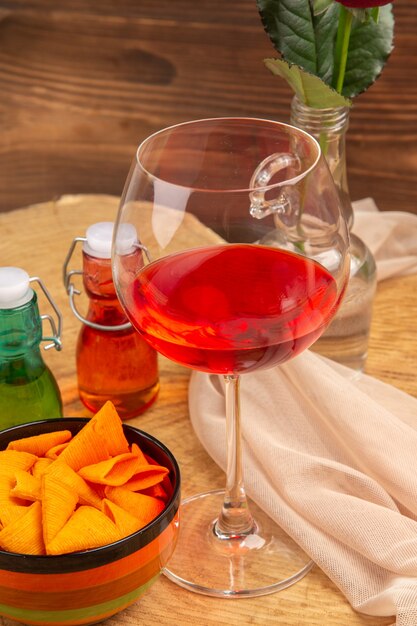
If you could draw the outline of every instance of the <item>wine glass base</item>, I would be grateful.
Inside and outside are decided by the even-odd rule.
[[[270,594],[286,588],[300,580],[310,571],[314,564],[296,543],[269,517],[253,502],[249,501],[250,510],[256,522],[255,532],[239,539],[222,539],[217,537],[213,530],[213,522],[217,519],[223,503],[224,490],[217,490],[200,494],[186,499],[182,502],[180,515],[181,523],[177,547],[168,565],[163,571],[170,580],[191,591],[210,596],[232,598],[254,597]]]

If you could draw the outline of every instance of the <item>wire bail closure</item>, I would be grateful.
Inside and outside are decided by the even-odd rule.
[[[54,301],[49,291],[39,277],[30,277],[28,283],[37,282],[54,311],[57,317],[57,326],[54,319],[50,314],[44,314],[40,315],[41,320],[47,320],[50,324],[52,331],[52,336],[42,336],[42,341],[50,341],[52,342],[44,346],[44,350],[48,350],[54,348],[58,351],[62,351],[62,343],[61,339],[63,318],[61,313]]]
[[[108,326],[95,323],[87,319],[77,310],[74,298],[75,295],[80,295],[81,291],[77,289],[71,280],[74,275],[83,275],[82,270],[72,270],[68,271],[68,267],[76,246],[79,241],[83,243],[87,241],[87,237],[75,237],[72,242],[64,262],[63,269],[63,280],[65,288],[69,296],[69,302],[71,310],[78,320],[90,327],[94,329],[107,332],[113,331],[120,331],[127,330],[133,326],[129,321],[123,324],[112,326]]]

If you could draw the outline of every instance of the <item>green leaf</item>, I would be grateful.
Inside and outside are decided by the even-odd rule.
[[[327,9],[333,2],[333,0],[313,0],[313,9],[314,15],[319,15]]]
[[[290,65],[281,59],[275,59],[269,58],[264,60],[265,65],[272,73],[285,79],[301,101],[308,106],[315,108],[329,108],[341,106],[351,106],[351,101],[339,94],[320,79],[320,78],[305,71],[296,65]]]
[[[350,38],[346,70],[342,94],[350,99],[367,90],[379,76],[393,48],[394,20],[391,4],[380,7],[378,23],[375,23],[372,19],[367,22],[354,22]]]
[[[323,79],[326,83],[331,83],[334,67],[334,52],[333,54],[338,25],[338,21],[340,10],[340,4],[334,3],[326,12],[314,18],[314,27],[316,40],[317,60],[317,71],[316,75]]]
[[[309,0],[256,0],[258,9],[265,29],[269,36],[274,47],[288,63],[297,65],[308,72],[321,78],[330,84],[333,72],[333,55],[334,41],[337,30],[340,5],[335,2],[318,15],[314,14]]]
[[[378,23],[379,17],[380,7],[378,6],[370,9],[370,15],[372,19],[373,19],[375,23]]]
[[[317,58],[315,44],[315,39],[309,0],[289,0],[288,4],[282,0],[257,0],[257,5],[265,28],[276,50],[282,54],[290,63],[294,63],[304,68],[311,73],[315,73],[317,69]]]
[[[264,26],[275,48],[289,65],[296,65],[307,72],[320,78],[328,85],[332,84],[334,65],[335,43],[341,5],[336,1],[316,16],[313,7],[317,4],[328,0],[275,0],[255,0]],[[394,19],[391,4],[378,8],[364,10],[359,14],[357,9],[348,9],[355,15],[349,45],[345,77],[342,92],[345,97],[352,98],[358,95],[370,87],[380,74],[393,48]]]

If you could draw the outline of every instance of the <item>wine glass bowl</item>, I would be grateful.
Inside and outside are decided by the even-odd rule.
[[[219,118],[184,123],[155,133],[139,146],[125,187],[116,224],[113,251],[113,273],[118,295],[131,321],[148,342],[162,354],[183,365],[212,374],[223,375],[225,386],[228,459],[225,491],[198,495],[183,502],[183,521],[178,548],[167,576],[193,591],[225,597],[237,597],[270,593],[299,579],[312,565],[289,538],[281,540],[282,531],[259,510],[253,517],[243,486],[239,408],[239,375],[284,363],[306,349],[322,334],[338,308],[346,286],[349,268],[347,231],[335,186],[317,142],[305,132],[282,123],[248,118]],[[187,552],[198,544],[198,562],[208,564],[203,573],[187,562]],[[122,243],[127,228],[137,232],[137,242],[128,253]],[[282,580],[277,571],[268,574],[266,565],[284,569]]]

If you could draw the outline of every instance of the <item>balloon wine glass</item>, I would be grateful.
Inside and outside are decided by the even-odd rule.
[[[180,364],[224,378],[227,445],[226,488],[201,494],[183,500],[179,544],[164,573],[173,581],[193,591],[219,597],[247,597],[271,593],[298,581],[312,568],[311,559],[245,494],[240,423],[239,376],[284,363],[306,349],[322,334],[338,308],[347,283],[349,263],[348,236],[335,186],[317,142],[303,131],[277,122],[248,118],[219,118],[187,122],[162,130],[145,139],[137,151],[125,187],[117,219],[113,244],[113,274],[118,295],[133,325],[157,351]]]

